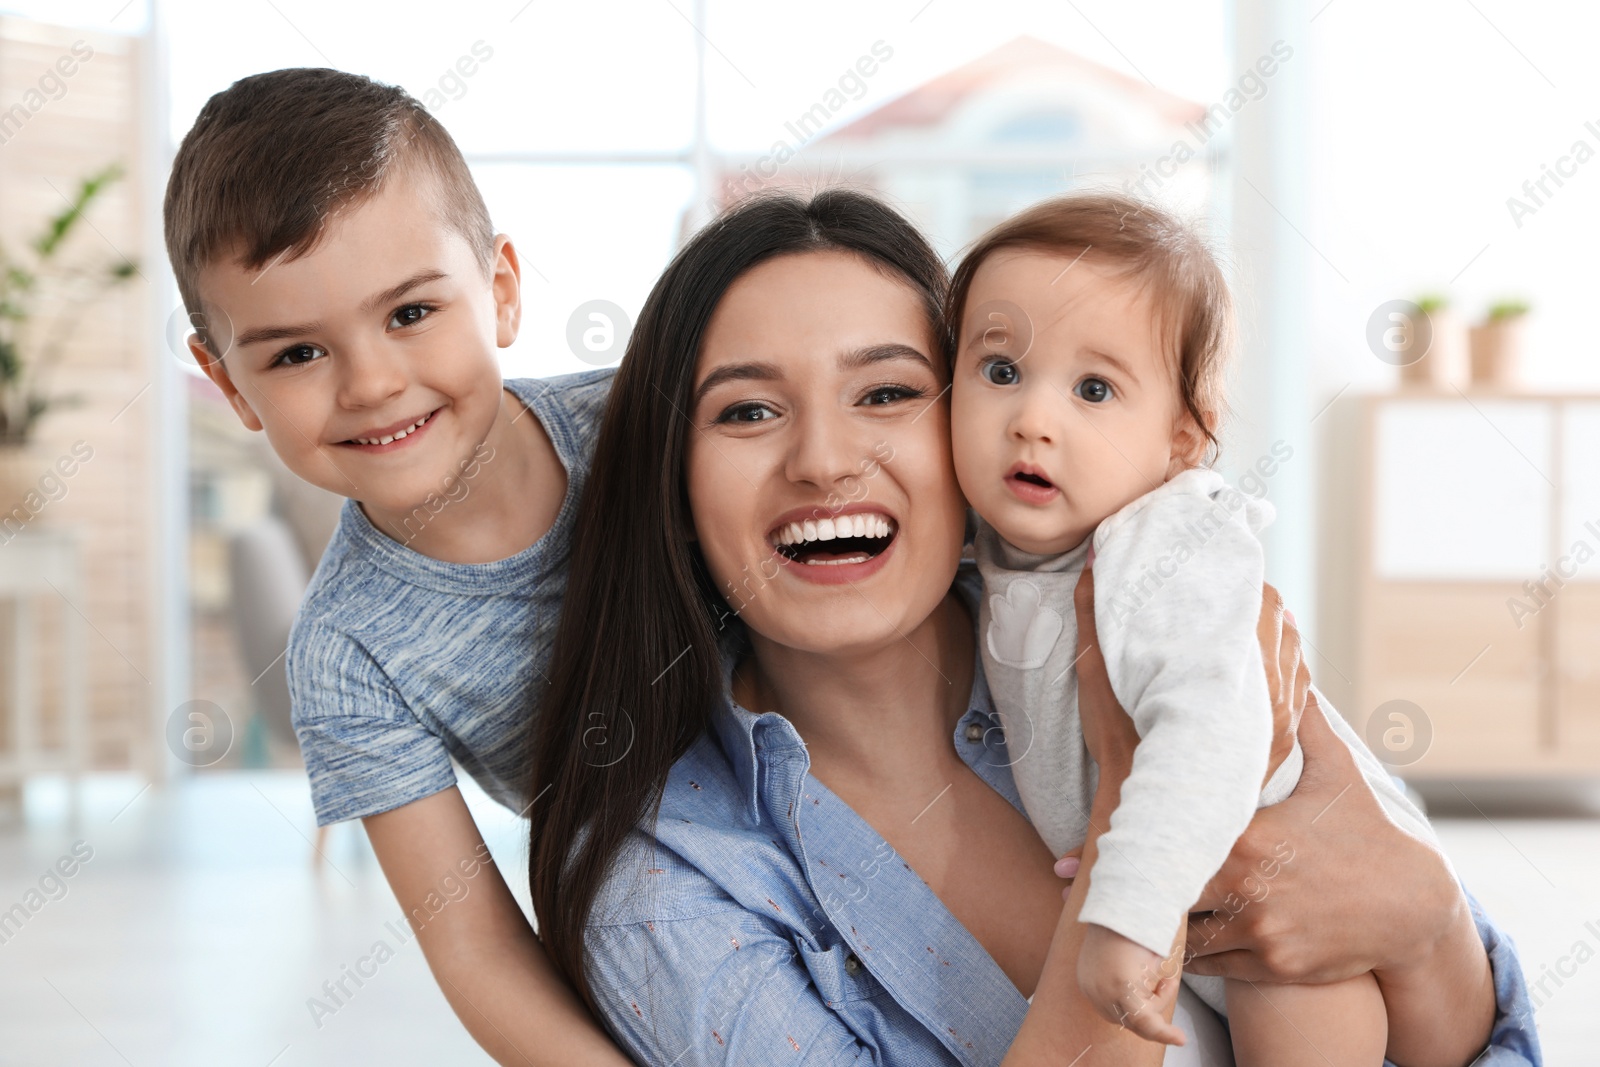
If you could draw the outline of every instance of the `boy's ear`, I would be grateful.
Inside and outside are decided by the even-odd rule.
[[[496,308],[497,346],[508,347],[516,340],[520,327],[520,265],[515,248],[507,235],[501,234],[496,236],[492,268],[492,291]]]
[[[199,367],[222,392],[246,428],[253,431],[261,431],[264,426],[235,386],[221,358],[213,353],[199,334],[190,334],[186,342]]]

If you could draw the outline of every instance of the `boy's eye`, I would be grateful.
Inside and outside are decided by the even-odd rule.
[[[770,420],[778,416],[768,405],[757,402],[746,402],[731,406],[723,411],[714,421],[719,424],[730,423],[753,423]]]
[[[1081,398],[1090,403],[1100,403],[1110,398],[1113,394],[1111,386],[1102,379],[1094,378],[1086,378],[1075,387],[1074,392]]]
[[[868,406],[881,406],[895,403],[903,400],[920,398],[926,395],[925,391],[917,387],[895,384],[887,384],[874,387],[863,397],[862,404]]]
[[[325,355],[326,351],[317,346],[309,344],[298,344],[282,350],[272,361],[271,366],[303,366]]]
[[[980,373],[984,379],[993,384],[1004,386],[1015,385],[1020,379],[1020,372],[1014,361],[1001,357],[991,357],[983,362],[980,366]]]
[[[403,328],[418,323],[435,309],[427,304],[409,304],[399,308],[393,313],[389,322],[390,328]]]

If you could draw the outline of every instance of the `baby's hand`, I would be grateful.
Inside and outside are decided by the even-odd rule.
[[[1082,992],[1105,1019],[1124,1026],[1146,1040],[1172,1045],[1184,1045],[1183,1032],[1166,1020],[1166,1011],[1176,994],[1179,982],[1179,969],[1176,961],[1169,963],[1161,956],[1104,927],[1090,923],[1087,927],[1079,958],[1079,981]]]

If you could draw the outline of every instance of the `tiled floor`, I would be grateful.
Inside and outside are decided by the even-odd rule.
[[[305,782],[298,772],[229,772],[196,776],[169,790],[143,790],[132,778],[102,777],[90,782],[77,828],[70,825],[61,787],[43,782],[30,791],[28,823],[0,832],[0,914],[19,903],[33,914],[0,945],[0,1064],[299,1067],[315,1064],[472,1064],[489,1062],[455,1021],[414,943],[402,943],[400,913],[358,827],[336,827],[327,851],[332,866],[313,867],[309,841],[312,822]],[[1538,1017],[1551,1067],[1589,1067],[1600,1038],[1600,820],[1485,816],[1470,814],[1437,820],[1448,850],[1483,904],[1513,933],[1533,982],[1545,981]],[[469,797],[503,867],[522,868],[522,835],[508,814],[474,792]],[[330,1014],[322,988],[381,941],[396,953]],[[59,882],[46,876],[79,842],[77,870]]]

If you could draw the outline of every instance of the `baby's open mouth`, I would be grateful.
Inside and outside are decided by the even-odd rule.
[[[885,514],[873,512],[813,518],[788,523],[769,533],[769,541],[781,556],[790,561],[807,565],[823,566],[863,563],[882,553],[893,541],[898,529],[894,520]]]
[[[1035,485],[1044,488],[1054,488],[1053,483],[1041,476],[1030,472],[1019,472],[1013,475],[1015,479]]]

